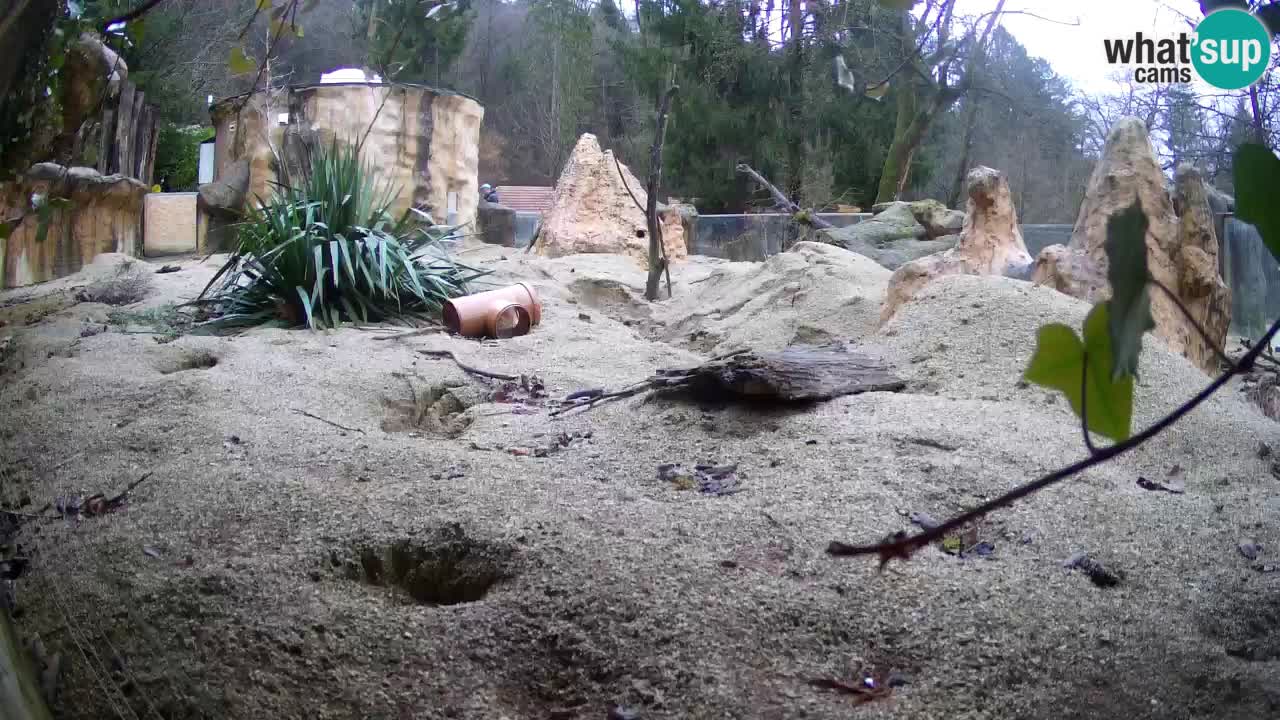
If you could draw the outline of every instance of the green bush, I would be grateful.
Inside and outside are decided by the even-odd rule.
[[[201,143],[214,136],[214,130],[210,128],[194,127],[184,127],[166,123],[161,126],[157,138],[154,171],[155,182],[168,192],[196,191],[198,184],[199,150]]]
[[[396,219],[388,211],[398,192],[388,185],[380,185],[373,170],[361,162],[354,148],[336,143],[327,148],[317,147],[310,152],[304,179],[293,186],[278,185],[274,197],[252,211],[238,231],[238,249],[204,289],[196,303],[213,312],[215,319],[210,322],[224,327],[269,324],[318,328],[335,327],[344,322],[366,323],[393,320],[435,320],[446,300],[468,293],[467,283],[488,273],[452,261],[441,241],[456,237],[456,228],[419,224],[407,213]]]

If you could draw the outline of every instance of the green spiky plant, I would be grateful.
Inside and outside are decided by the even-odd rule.
[[[380,183],[374,169],[362,162],[355,147],[334,141],[327,147],[318,144],[310,147],[301,180],[292,185],[278,184],[272,198],[251,209],[238,231],[238,247],[194,302],[214,316],[206,325],[221,328],[267,325],[321,329],[352,323],[435,321],[445,301],[468,293],[468,283],[489,273],[451,260],[444,242],[457,238],[459,229],[417,222],[408,210],[396,219],[390,209],[399,192],[388,183]]]

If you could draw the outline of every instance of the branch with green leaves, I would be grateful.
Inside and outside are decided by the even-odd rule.
[[[1053,323],[1039,329],[1036,350],[1023,377],[1026,381],[1063,393],[1080,421],[1088,456],[915,535],[899,532],[875,544],[855,545],[833,540],[826,550],[832,556],[878,555],[882,567],[892,559],[908,559],[916,551],[987,514],[1129,452],[1160,434],[1214,395],[1235,376],[1250,371],[1280,331],[1279,318],[1247,353],[1196,395],[1141,432],[1132,435],[1133,390],[1144,334],[1156,326],[1151,314],[1149,288],[1154,285],[1173,297],[1168,289],[1153,280],[1148,270],[1146,243],[1147,219],[1138,201],[1108,219],[1106,249],[1111,298],[1095,305],[1084,321],[1082,336],[1065,324]],[[1237,217],[1256,226],[1271,254],[1280,260],[1280,209],[1269,196],[1280,183],[1280,159],[1263,145],[1245,144],[1234,155],[1234,179]],[[1174,296],[1175,305],[1205,339],[1209,336]],[[1113,445],[1095,448],[1090,432],[1112,439]]]

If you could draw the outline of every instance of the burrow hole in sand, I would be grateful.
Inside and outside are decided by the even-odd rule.
[[[472,418],[465,414],[467,409],[478,402],[477,392],[463,382],[427,383],[414,376],[401,373],[394,373],[401,383],[407,386],[401,399],[383,397],[384,417],[381,428],[390,433],[422,430],[449,438],[460,436],[471,424]]]
[[[422,537],[409,538],[387,543],[364,543],[356,547],[356,559],[346,564],[349,579],[401,591],[415,603],[431,605],[454,605],[482,600],[495,585],[511,576],[510,562],[512,554],[511,548],[471,538],[458,523],[449,523]]]
[[[175,357],[167,358],[157,363],[157,369],[163,374],[171,374],[190,370],[207,369],[215,367],[218,363],[218,358],[208,351],[185,351]]]

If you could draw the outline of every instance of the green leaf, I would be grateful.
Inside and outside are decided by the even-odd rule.
[[[37,224],[35,238],[36,244],[42,244],[47,237],[49,226],[52,219],[53,206],[47,202],[42,202],[37,209]]]
[[[14,224],[8,221],[0,222],[0,240],[7,240],[11,235],[14,228]]]
[[[1155,327],[1151,311],[1148,284],[1148,263],[1145,239],[1148,222],[1139,200],[1135,200],[1134,204],[1108,218],[1105,248],[1108,259],[1108,280],[1113,294],[1109,304],[1109,326],[1110,346],[1115,358],[1113,378],[1136,374],[1144,334]]]
[[[1280,261],[1280,206],[1275,199],[1275,189],[1280,186],[1280,159],[1266,147],[1255,143],[1247,143],[1238,148],[1234,155],[1233,176],[1236,200],[1236,214],[1238,218],[1255,226],[1273,256]]]
[[[1085,321],[1083,343],[1074,330],[1060,323],[1042,326],[1038,334],[1036,350],[1024,375],[1026,381],[1062,392],[1067,398],[1074,413],[1079,417],[1084,409],[1087,413],[1087,425],[1089,430],[1116,441],[1123,441],[1131,435],[1133,387],[1133,376],[1125,376],[1115,379],[1113,372],[1113,356],[1110,339],[1108,302],[1096,305]],[[1088,362],[1087,383],[1084,376],[1086,355]]]
[[[273,3],[272,0],[258,0],[257,5],[257,9],[260,11],[267,10],[271,8]]]
[[[247,55],[243,47],[237,46],[232,49],[230,55],[228,65],[230,71],[233,75],[237,75],[251,73],[257,71],[257,65],[255,61]]]

